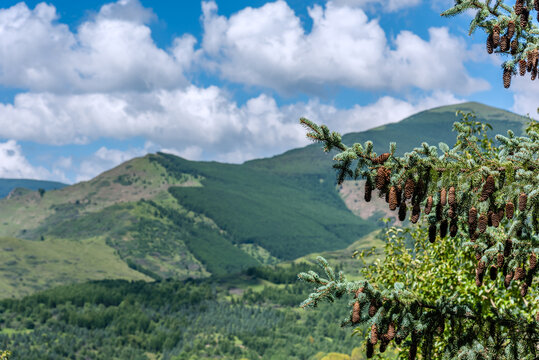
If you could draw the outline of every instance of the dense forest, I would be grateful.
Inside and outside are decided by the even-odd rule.
[[[202,280],[139,282],[117,280],[99,281],[58,287],[18,300],[5,300],[0,303],[1,320],[0,347],[12,349],[14,359],[192,359],[211,358],[234,359],[320,359],[332,351],[351,353],[361,340],[335,324],[335,319],[347,317],[347,309],[321,305],[323,311],[303,311],[297,307],[310,290],[308,286],[296,284],[296,274],[313,266],[304,264],[285,267],[265,267],[251,268],[240,274]]]

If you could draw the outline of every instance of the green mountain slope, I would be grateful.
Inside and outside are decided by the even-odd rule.
[[[0,269],[0,288],[4,297],[17,296],[48,287],[53,284],[104,278],[120,278],[129,280],[173,278],[177,279],[196,278],[235,273],[252,266],[294,259],[314,252],[333,251],[347,247],[378,228],[378,218],[386,213],[384,201],[377,200],[362,208],[356,196],[361,185],[351,181],[337,188],[330,154],[324,154],[317,143],[267,159],[254,160],[241,165],[189,161],[175,156],[160,153],[131,160],[86,182],[41,194],[30,191],[15,192],[7,199],[0,200],[0,235],[12,250],[5,253],[16,260]],[[399,152],[408,151],[423,141],[436,144],[440,141],[451,143],[454,137],[450,130],[457,109],[472,110],[482,119],[492,123],[495,132],[504,132],[509,128],[521,130],[527,119],[511,113],[475,103],[467,103],[422,112],[400,122],[364,132],[344,135],[344,141],[350,144],[357,141],[373,140],[378,151],[385,151],[389,142],[397,139]],[[84,264],[69,257],[86,248],[89,261],[106,253],[111,266],[102,261],[95,261],[95,268],[87,271]],[[61,246],[72,265],[64,262],[58,270],[57,258],[47,259],[41,248],[54,249]],[[45,264],[40,268],[32,265],[32,255]]]
[[[18,188],[31,190],[35,191],[39,189],[50,190],[60,189],[68,185],[63,183],[51,181],[36,180],[26,179],[0,179],[0,198],[3,198],[9,195],[13,190]]]

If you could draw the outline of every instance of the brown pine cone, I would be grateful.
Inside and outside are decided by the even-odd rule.
[[[515,24],[513,20],[508,21],[507,30],[506,36],[510,39],[512,38],[515,32]]]
[[[477,222],[477,210],[475,207],[471,207],[468,214],[468,224],[471,225]]]
[[[509,237],[508,239],[506,239],[504,247],[504,257],[509,257],[511,255],[512,249],[512,241]]]
[[[375,300],[373,299],[370,304],[368,312],[369,316],[372,317],[376,314],[377,310],[377,308]]]
[[[491,223],[493,227],[497,228],[499,225],[499,221],[498,214],[494,212],[493,212],[491,216]]]
[[[361,293],[363,293],[364,289],[364,287],[362,287],[358,289],[355,294],[354,298],[358,298]]]
[[[445,188],[446,187],[442,187],[442,189],[440,191],[440,202],[442,206],[445,206],[447,202],[447,192]]]
[[[527,27],[528,23],[529,14],[529,10],[528,9],[524,7],[520,16],[520,25],[523,29]]]
[[[389,195],[389,209],[393,211],[397,208],[398,203],[397,202],[397,190],[395,186],[393,186],[390,188]]]
[[[441,203],[439,202],[436,206],[436,221],[441,221],[443,212],[443,207]]]
[[[453,238],[457,235],[458,231],[458,223],[457,218],[453,218],[451,221],[450,226],[450,230],[449,228],[450,234],[450,236]]]
[[[486,230],[488,222],[488,219],[486,214],[481,214],[478,221],[478,225],[479,233],[483,234]]]
[[[526,72],[527,68],[527,63],[525,59],[521,59],[520,61],[519,59],[519,72],[520,76],[524,76]]]
[[[376,158],[372,160],[373,164],[383,164],[389,158],[390,154],[391,153],[383,153]]]
[[[493,37],[493,44],[494,48],[498,47],[500,44],[500,28],[498,25],[494,25],[492,33]]]
[[[494,178],[492,175],[488,175],[488,176],[485,181],[485,183],[482,189],[481,195],[479,199],[479,201],[483,201],[487,200],[494,191],[495,189],[495,185]],[[505,80],[505,69],[504,71],[504,82]]]
[[[489,210],[487,214],[487,226],[489,227],[493,226],[492,223],[492,217],[494,213],[492,210]]]
[[[515,6],[514,7],[516,16],[517,15],[521,15],[524,5],[524,0],[516,0]]]
[[[419,219],[420,215],[420,208],[419,203],[416,202],[413,206],[412,211],[411,217],[410,219],[413,224],[417,223]]]
[[[399,207],[398,216],[398,218],[400,221],[404,221],[406,219],[407,207],[405,201],[402,201],[402,202]]]
[[[440,238],[443,239],[447,236],[448,227],[448,223],[447,219],[444,219],[440,224]]]
[[[514,55],[518,52],[518,41],[519,40],[515,39],[510,43],[511,54]]]
[[[428,232],[429,237],[429,241],[432,243],[434,243],[436,238],[436,225],[434,224],[430,224]]]
[[[527,295],[528,288],[528,284],[524,282],[524,283],[521,284],[520,294],[523,298],[524,297]]]
[[[374,354],[374,345],[371,344],[370,341],[367,341],[367,345],[366,356],[368,358],[372,358]]]
[[[379,349],[380,353],[384,353],[387,350],[388,342],[383,340],[382,338],[382,341],[381,341]]]
[[[492,265],[489,270],[489,275],[491,280],[496,280],[497,274],[497,267],[494,265]]]
[[[370,202],[372,197],[372,185],[370,181],[368,179],[365,183],[364,199],[366,202]]]
[[[497,262],[496,264],[497,268],[503,268],[504,262],[504,255],[502,253],[498,253],[497,256]]]
[[[479,262],[476,268],[476,273],[475,280],[476,286],[480,287],[482,285],[483,281],[486,264],[482,261],[479,261]]]
[[[355,301],[353,305],[352,318],[351,320],[353,324],[357,324],[360,320],[360,314],[361,310],[359,301]]]
[[[521,212],[525,211],[527,203],[527,196],[525,193],[521,193],[519,197],[519,202],[518,207]]]
[[[505,208],[506,217],[509,219],[512,219],[514,214],[514,204],[511,202],[507,202]]]
[[[411,198],[414,192],[415,183],[413,179],[409,178],[406,181],[404,189],[405,200],[406,198],[407,200]]]
[[[531,75],[531,79],[532,81],[536,79],[537,78],[538,70],[537,72],[537,67],[535,66],[533,67],[532,68]]]
[[[402,201],[402,187],[401,185],[397,185],[397,204],[400,204]]]
[[[519,280],[524,279],[526,275],[525,270],[521,267],[517,267],[514,274],[514,280],[518,281]]]
[[[532,252],[530,255],[529,262],[529,271],[535,271],[535,270],[537,263],[537,258],[535,254],[535,253]]]
[[[488,54],[492,54],[493,52],[494,47],[494,43],[492,34],[489,34],[486,41],[486,49]]]
[[[500,40],[500,51],[502,52],[506,52],[509,48],[509,40],[507,36],[505,35],[503,35]]]
[[[533,51],[529,51],[528,53],[527,51],[527,71],[530,72],[531,72],[534,62],[534,55]]]
[[[504,88],[509,88],[511,84],[512,70],[507,68],[504,68],[503,73],[503,80]],[[534,80],[533,78],[532,80]]]
[[[389,180],[389,175],[390,171],[383,166],[380,166],[377,170],[376,183],[376,187],[378,190],[382,190],[385,186]]]
[[[448,199],[448,203],[451,207],[452,206],[456,205],[456,190],[454,186],[452,186],[449,188]]]
[[[425,207],[425,214],[429,215],[432,209],[433,203],[433,197],[431,196],[430,195],[427,199]]]
[[[514,272],[510,271],[505,275],[504,281],[504,285],[507,289],[510,285],[513,277],[513,273]]]
[[[388,326],[388,330],[386,334],[384,335],[384,339],[389,342],[395,338],[396,331],[395,326],[393,322],[391,322]]]
[[[377,332],[376,324],[372,324],[371,329],[370,338],[370,342],[374,345],[376,345],[378,342],[378,330]]]
[[[498,221],[500,221],[500,223],[503,219],[505,211],[504,212],[504,207],[502,206],[501,205],[498,209],[497,213],[498,217]]]

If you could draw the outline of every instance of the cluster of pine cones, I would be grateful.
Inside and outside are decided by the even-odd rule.
[[[424,203],[424,212],[427,216],[434,210],[434,215],[429,218],[428,238],[431,243],[435,242],[438,233],[443,240],[448,234],[453,238],[457,235],[459,227],[458,216],[459,211],[465,213],[466,209],[459,209],[457,202],[457,191],[454,186],[442,187],[439,191],[436,205],[433,196],[427,194],[427,187],[423,180],[416,181],[409,177],[403,184],[390,185],[391,170],[382,165],[388,158],[390,154],[386,153],[379,156],[373,163],[378,166],[374,183],[368,179],[365,184],[365,201],[370,201],[375,188],[380,191],[381,196],[385,197],[391,211],[398,209],[398,217],[400,221],[405,221],[408,207],[407,201],[409,201],[412,209],[410,219],[413,224],[418,222],[421,211],[420,203]],[[468,220],[468,231],[470,239],[474,242],[485,233],[488,227],[498,227],[505,216],[508,219],[513,219],[515,211],[515,206],[512,200],[498,207],[491,198],[496,190],[495,178],[490,174],[484,181],[478,200],[482,202],[489,200],[491,204],[488,212],[479,214],[477,209],[473,206],[467,210]],[[490,278],[495,281],[499,270],[503,272],[505,286],[509,287],[512,280],[523,280],[521,284],[521,295],[526,296],[528,287],[531,286],[536,269],[536,256],[533,252],[529,259],[528,271],[524,271],[524,264],[514,270],[508,269],[506,259],[512,257],[512,242],[510,238],[506,242],[504,252],[488,260],[492,264],[489,270]],[[481,287],[488,264],[481,260],[483,253],[478,250],[478,246],[475,244],[477,264],[476,271],[476,285]],[[526,211],[528,204],[527,194],[521,193],[518,198],[517,208],[521,212]],[[499,181],[501,187],[503,181]]]
[[[500,36],[501,29],[499,25],[494,25],[487,39],[486,45],[488,54],[492,54],[495,49],[499,48],[502,53],[510,52],[512,56],[518,53],[519,47],[518,36],[512,40],[516,30],[516,25],[514,20],[510,20],[507,25],[505,34]],[[526,72],[531,72],[531,80],[536,80],[538,73],[538,65],[539,51],[536,49],[526,53],[526,58],[522,57],[519,61],[519,72],[520,76],[524,76]],[[527,28],[529,21],[530,9],[526,8],[524,0],[517,0],[514,9],[519,21],[519,25],[522,30]],[[503,82],[505,88],[509,88],[511,83],[511,77],[513,73],[513,69],[509,67],[505,67],[503,71]],[[537,18],[539,22],[539,0],[534,0],[534,10],[538,11]]]

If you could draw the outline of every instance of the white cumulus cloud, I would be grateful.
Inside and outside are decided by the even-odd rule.
[[[146,23],[155,16],[152,12],[142,7],[138,0],[122,0],[115,3],[104,5],[98,13],[89,20],[82,23],[75,32],[71,32],[68,26],[58,21],[59,17],[54,6],[43,3],[38,4],[32,11],[22,2],[9,8],[0,9],[0,46],[3,50],[0,60],[0,85],[26,89],[33,91],[65,93],[72,92],[108,92],[125,90],[136,91],[158,88],[171,88],[188,84],[183,73],[189,67],[195,55],[194,50],[195,38],[191,35],[187,34],[175,40],[171,49],[166,51],[157,47],[151,37],[151,32]]]
[[[284,93],[308,92],[312,93],[329,86],[345,86],[359,89],[401,91],[413,87],[429,91],[449,91],[459,94],[466,94],[490,88],[487,81],[468,75],[464,63],[473,59],[464,39],[452,36],[446,28],[430,28],[428,41],[408,31],[401,31],[391,44],[377,20],[370,19],[361,8],[338,5],[330,1],[324,6],[315,5],[308,10],[313,22],[311,33],[306,33],[299,19],[285,1],[279,0],[256,8],[246,8],[228,17],[217,15],[217,6],[215,2],[203,2],[204,36],[202,46],[207,58],[210,68],[218,70],[222,77],[235,82],[271,88]]]

